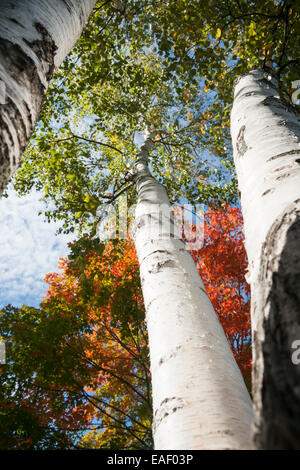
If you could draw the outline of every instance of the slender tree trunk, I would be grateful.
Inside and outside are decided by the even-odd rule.
[[[274,74],[267,71],[255,70],[240,78],[236,85],[231,125],[235,161],[245,226],[246,248],[249,260],[249,281],[251,285],[254,362],[253,382],[255,411],[255,440],[258,447],[268,449],[295,449],[300,447],[300,365],[294,364],[292,360],[294,341],[300,340],[300,216],[300,124],[291,106],[279,99],[278,83]]]
[[[152,143],[150,135],[142,148],[136,164],[138,200],[134,236],[139,261],[142,287],[146,312],[151,364],[153,400],[153,432],[156,449],[240,449],[251,448],[251,437],[252,404],[239,369],[236,363],[225,336],[193,261],[183,241],[175,232],[173,219],[169,217],[171,209],[165,188],[150,175],[147,162]]]
[[[9,178],[18,166],[20,158],[26,147],[38,118],[45,93],[55,70],[73,47],[79,37],[96,0],[0,0],[0,81],[1,89],[0,112],[0,193],[3,189]]]

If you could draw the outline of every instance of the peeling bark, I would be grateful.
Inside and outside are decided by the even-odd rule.
[[[0,104],[0,194],[5,187],[10,177],[19,165],[20,158],[26,147],[38,119],[45,93],[55,70],[75,44],[79,37],[96,0],[55,0],[51,1],[41,0],[1,0],[0,34],[0,80],[4,87],[5,94],[4,103]]]
[[[294,340],[300,340],[300,259],[299,255],[300,235],[299,224],[300,178],[299,156],[300,150],[300,124],[292,106],[280,99],[276,77],[271,71],[255,70],[240,78],[236,85],[234,101],[231,118],[231,131],[234,150],[234,156],[244,220],[245,244],[249,260],[248,281],[251,285],[253,345],[253,390],[255,414],[255,441],[258,448],[269,449],[299,449],[300,443],[300,367],[292,363],[292,345]],[[242,156],[240,149],[240,138],[242,128],[246,149]]]
[[[170,215],[171,209],[166,189],[151,176],[147,162],[152,143],[150,135],[142,148],[136,164],[138,201],[136,215],[134,236],[140,267],[141,282],[146,312],[151,365],[153,404],[153,434],[156,449],[248,449],[252,447],[251,438],[252,404],[239,369],[236,363],[224,333],[197,271],[195,264],[178,232]]]

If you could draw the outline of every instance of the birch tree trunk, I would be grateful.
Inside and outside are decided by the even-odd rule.
[[[295,449],[300,447],[300,365],[293,364],[292,358],[294,341],[300,340],[300,229],[299,213],[300,207],[300,124],[291,106],[279,99],[278,83],[273,73],[255,70],[240,78],[235,87],[235,94],[231,120],[231,128],[235,162],[245,226],[246,248],[249,260],[249,281],[251,285],[254,362],[253,382],[255,413],[255,440],[258,447],[268,449]]]
[[[170,205],[165,188],[152,177],[148,169],[148,155],[152,145],[151,134],[142,148],[136,164],[138,201],[136,212],[134,236],[140,267],[141,282],[144,299],[149,340],[152,381],[153,405],[153,434],[156,449],[250,449],[251,445],[252,404],[239,369],[236,363],[222,328],[202,283],[193,260],[184,243],[174,229],[174,221],[170,217]]]
[[[0,112],[0,193],[19,164],[20,158],[26,147],[38,118],[45,93],[55,70],[75,44],[79,37],[91,11],[97,0],[0,0],[1,13],[0,20],[0,81],[1,89]]]

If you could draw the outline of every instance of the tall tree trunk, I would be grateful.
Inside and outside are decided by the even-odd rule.
[[[29,140],[39,115],[44,96],[54,72],[77,41],[92,9],[97,0],[1,0],[0,35],[0,74],[1,92],[0,115],[0,193],[19,164],[20,158]]]
[[[231,120],[232,139],[242,207],[245,225],[246,248],[249,260],[249,281],[251,285],[254,361],[253,384],[255,412],[255,440],[258,447],[268,449],[295,449],[300,447],[300,365],[293,364],[292,358],[294,341],[300,340],[300,216],[300,123],[295,114],[293,108],[279,98],[278,83],[274,74],[268,71],[255,70],[240,78],[235,87],[235,94]]]
[[[153,400],[153,434],[156,449],[240,449],[251,448],[251,437],[252,404],[239,369],[236,363],[216,314],[209,299],[192,258],[183,242],[174,230],[174,220],[169,217],[171,209],[165,188],[152,177],[148,169],[148,155],[152,145],[151,135],[143,145],[136,163],[138,201],[136,212],[134,236],[140,267],[141,282],[146,312],[151,364]]]

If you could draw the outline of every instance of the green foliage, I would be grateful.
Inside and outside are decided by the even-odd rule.
[[[73,378],[79,375],[83,381],[87,377],[88,369],[80,368],[78,364],[78,360],[71,350],[69,344],[82,329],[87,327],[83,312],[64,306],[63,312],[61,303],[56,302],[51,309],[46,306],[42,309],[24,306],[18,309],[8,305],[0,314],[0,331],[6,346],[7,363],[0,366],[0,426],[1,430],[0,449],[70,448],[76,434],[76,430],[80,431],[83,421],[81,416],[75,416],[74,407],[80,402]]]
[[[212,134],[209,123],[211,116],[204,111],[213,98],[202,94],[203,80],[193,67],[189,68],[190,61],[183,60],[178,68],[176,55],[158,49],[160,42],[155,29],[155,5],[140,11],[135,2],[128,2],[125,18],[110,3],[95,13],[77,45],[58,71],[47,96],[40,123],[15,180],[15,187],[20,194],[24,194],[34,187],[44,192],[44,198],[49,204],[45,217],[63,221],[62,231],[87,230],[93,231],[97,206],[110,201],[120,189],[126,188],[129,171],[132,167],[146,128],[158,130],[156,144],[151,156],[151,165],[154,175],[167,187],[172,201],[208,202],[221,196],[234,202],[236,195],[232,189],[235,184],[231,166],[224,165],[218,157],[213,164],[208,163],[210,148],[224,160],[228,159],[222,138]],[[128,194],[131,203],[135,201],[135,192],[131,189]],[[220,187],[224,182],[228,184],[229,192],[226,186],[220,192]],[[149,13],[147,20],[142,11]],[[160,13],[165,15],[163,7]]]
[[[48,93],[39,125],[24,158],[23,165],[15,180],[15,189],[23,195],[33,187],[44,191],[44,199],[50,204],[45,213],[46,217],[63,221],[62,230],[68,232],[76,229],[93,231],[97,206],[112,200],[119,190],[126,189],[128,172],[132,166],[141,141],[141,134],[147,127],[158,129],[157,143],[151,157],[151,165],[154,175],[167,186],[172,201],[215,203],[222,199],[232,203],[237,199],[236,184],[232,161],[229,125],[234,80],[254,67],[272,66],[280,78],[282,96],[291,101],[292,81],[298,79],[300,48],[298,40],[300,29],[298,2],[269,0],[263,3],[257,1],[171,0],[167,2],[128,0],[117,5],[113,2],[99,3],[82,36],[57,73]],[[131,203],[135,200],[134,190],[130,189],[128,193]]]

